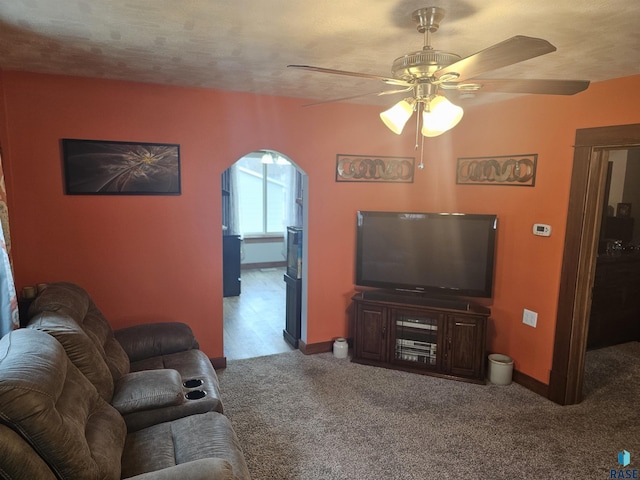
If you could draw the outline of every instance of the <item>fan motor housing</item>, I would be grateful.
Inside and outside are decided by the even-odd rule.
[[[429,49],[425,49],[407,54],[394,60],[392,67],[392,74],[394,78],[410,82],[412,80],[417,78],[430,77],[438,70],[460,60],[460,56],[455,54],[446,52]]]

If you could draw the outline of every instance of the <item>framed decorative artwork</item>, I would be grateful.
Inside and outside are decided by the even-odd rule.
[[[65,193],[72,195],[177,195],[181,194],[179,145],[172,144],[89,140],[63,139],[62,144],[65,182]]]
[[[399,157],[355,155],[338,154],[336,162],[336,182],[384,182],[413,183],[414,179],[414,165],[415,161],[414,157]]]
[[[456,183],[468,185],[491,185],[514,186],[528,186],[533,187],[535,183],[537,160],[537,154],[527,154],[525,155],[516,155],[481,157],[474,157],[458,158],[457,165]]]

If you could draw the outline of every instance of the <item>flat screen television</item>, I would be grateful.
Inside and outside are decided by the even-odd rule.
[[[357,219],[356,285],[430,294],[436,296],[450,296],[491,298],[493,290],[494,264],[497,222],[496,215],[476,214],[358,211]]]

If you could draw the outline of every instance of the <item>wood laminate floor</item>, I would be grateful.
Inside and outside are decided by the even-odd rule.
[[[224,297],[224,352],[227,360],[257,357],[290,351],[294,349],[283,339],[283,330],[285,326],[285,302],[286,296],[285,283],[283,278],[286,268],[254,269],[241,270],[241,295],[237,297]]]

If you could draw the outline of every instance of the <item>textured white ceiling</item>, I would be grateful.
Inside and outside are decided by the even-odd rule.
[[[304,64],[389,76],[393,59],[421,48],[423,39],[411,19],[411,12],[425,6],[442,6],[448,13],[431,42],[435,49],[452,52],[465,57],[517,34],[545,38],[558,48],[556,52],[486,74],[496,78],[545,78],[600,81],[640,73],[640,2],[631,0],[425,0],[252,0],[0,0],[0,69],[86,76],[279,95],[324,100],[385,89],[376,81],[286,69],[286,64]],[[388,104],[396,101],[372,96],[357,101],[361,103]],[[498,100],[506,94],[477,94]]]

